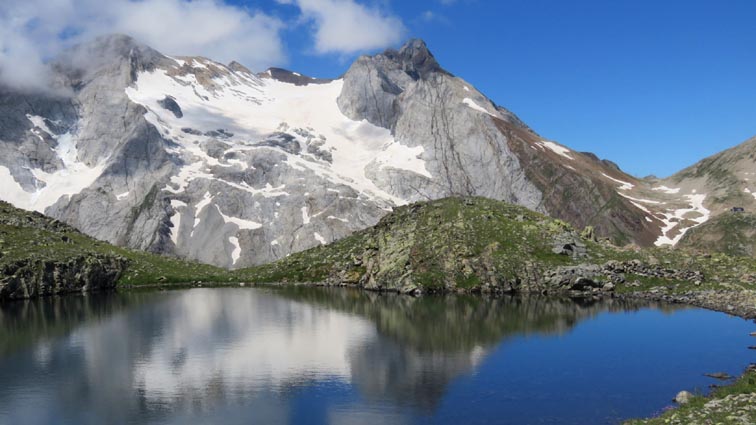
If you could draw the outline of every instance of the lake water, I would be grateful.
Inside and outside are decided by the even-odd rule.
[[[0,305],[0,423],[8,424],[479,424],[617,423],[626,418],[653,415],[671,404],[671,398],[682,389],[705,392],[713,380],[703,373],[726,372],[737,376],[756,355],[746,348],[754,343],[748,334],[755,329],[754,323],[705,310],[615,301],[578,301],[540,297],[489,298],[472,296],[426,297],[416,298],[348,290],[301,288],[232,288],[120,293],[65,297]]]

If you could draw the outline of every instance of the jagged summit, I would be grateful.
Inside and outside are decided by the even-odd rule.
[[[85,67],[92,64],[95,60],[100,63],[106,63],[115,59],[128,58],[138,58],[143,62],[153,62],[162,59],[164,55],[130,36],[122,34],[111,34],[97,37],[91,41],[78,44],[63,52],[60,56],[59,60],[80,61],[79,67]]]
[[[384,56],[401,64],[403,70],[414,79],[424,79],[433,73],[442,73],[451,75],[442,68],[428,48],[426,43],[420,39],[411,39],[401,47],[399,51],[393,50],[388,50],[383,53]]]
[[[89,80],[98,74],[114,74],[117,69],[125,71],[124,76],[127,84],[134,83],[138,72],[152,69],[165,64],[168,58],[159,52],[127,35],[119,34],[112,34],[97,37],[91,41],[78,44],[64,51],[53,61],[52,66],[59,72],[72,80],[75,88],[79,88],[83,81]]]
[[[233,70],[235,72],[239,72],[248,74],[252,74],[252,73],[248,68],[236,61],[232,61],[227,65],[229,69]]]

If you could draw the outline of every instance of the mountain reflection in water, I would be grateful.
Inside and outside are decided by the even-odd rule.
[[[532,297],[489,298],[474,296],[423,297],[419,298],[340,289],[291,287],[271,289],[198,289],[164,292],[141,292],[58,298],[5,304],[0,311],[0,423],[371,423],[434,422],[452,383],[459,378],[473,376],[492,350],[524,337],[548,337],[568,334],[579,322],[612,311],[631,312],[647,306],[614,300],[591,301]],[[669,306],[655,306],[673,312]]]

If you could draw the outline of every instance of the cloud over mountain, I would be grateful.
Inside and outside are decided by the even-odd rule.
[[[223,61],[237,60],[254,69],[284,63],[286,58],[280,33],[284,26],[282,21],[262,11],[248,10],[215,0],[145,0],[141,1],[119,0],[102,1],[96,0],[5,0],[0,15],[0,82],[19,88],[34,88],[46,83],[47,73],[43,63],[64,48],[102,34],[117,32],[128,34],[169,54],[186,54],[207,56]]]
[[[388,14],[377,8],[364,5],[352,0],[278,0],[279,3],[296,5],[300,9],[303,19],[313,23],[314,48],[317,53],[332,53],[349,54],[367,50],[387,47],[401,42],[406,31],[402,22],[398,17]]]

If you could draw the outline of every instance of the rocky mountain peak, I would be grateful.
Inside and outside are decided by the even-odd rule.
[[[248,74],[252,74],[252,73],[248,68],[236,61],[232,61],[227,65],[229,69],[230,69],[235,72],[239,72]]]
[[[320,84],[329,82],[333,80],[315,78],[285,69],[281,68],[272,67],[260,74],[257,75],[262,78],[271,78],[275,80],[299,86],[305,86],[309,84]]]
[[[53,63],[54,68],[75,80],[79,78],[86,79],[104,70],[122,68],[125,64],[130,70],[131,83],[136,79],[136,72],[153,69],[163,61],[168,60],[164,55],[129,36],[121,34],[111,34],[100,36],[89,42],[78,44],[63,52]]]
[[[384,56],[399,63],[402,69],[415,80],[421,79],[425,79],[431,74],[435,72],[440,72],[448,74],[440,65],[432,54],[423,40],[419,39],[411,39],[401,47],[399,51],[389,49],[383,53]]]

